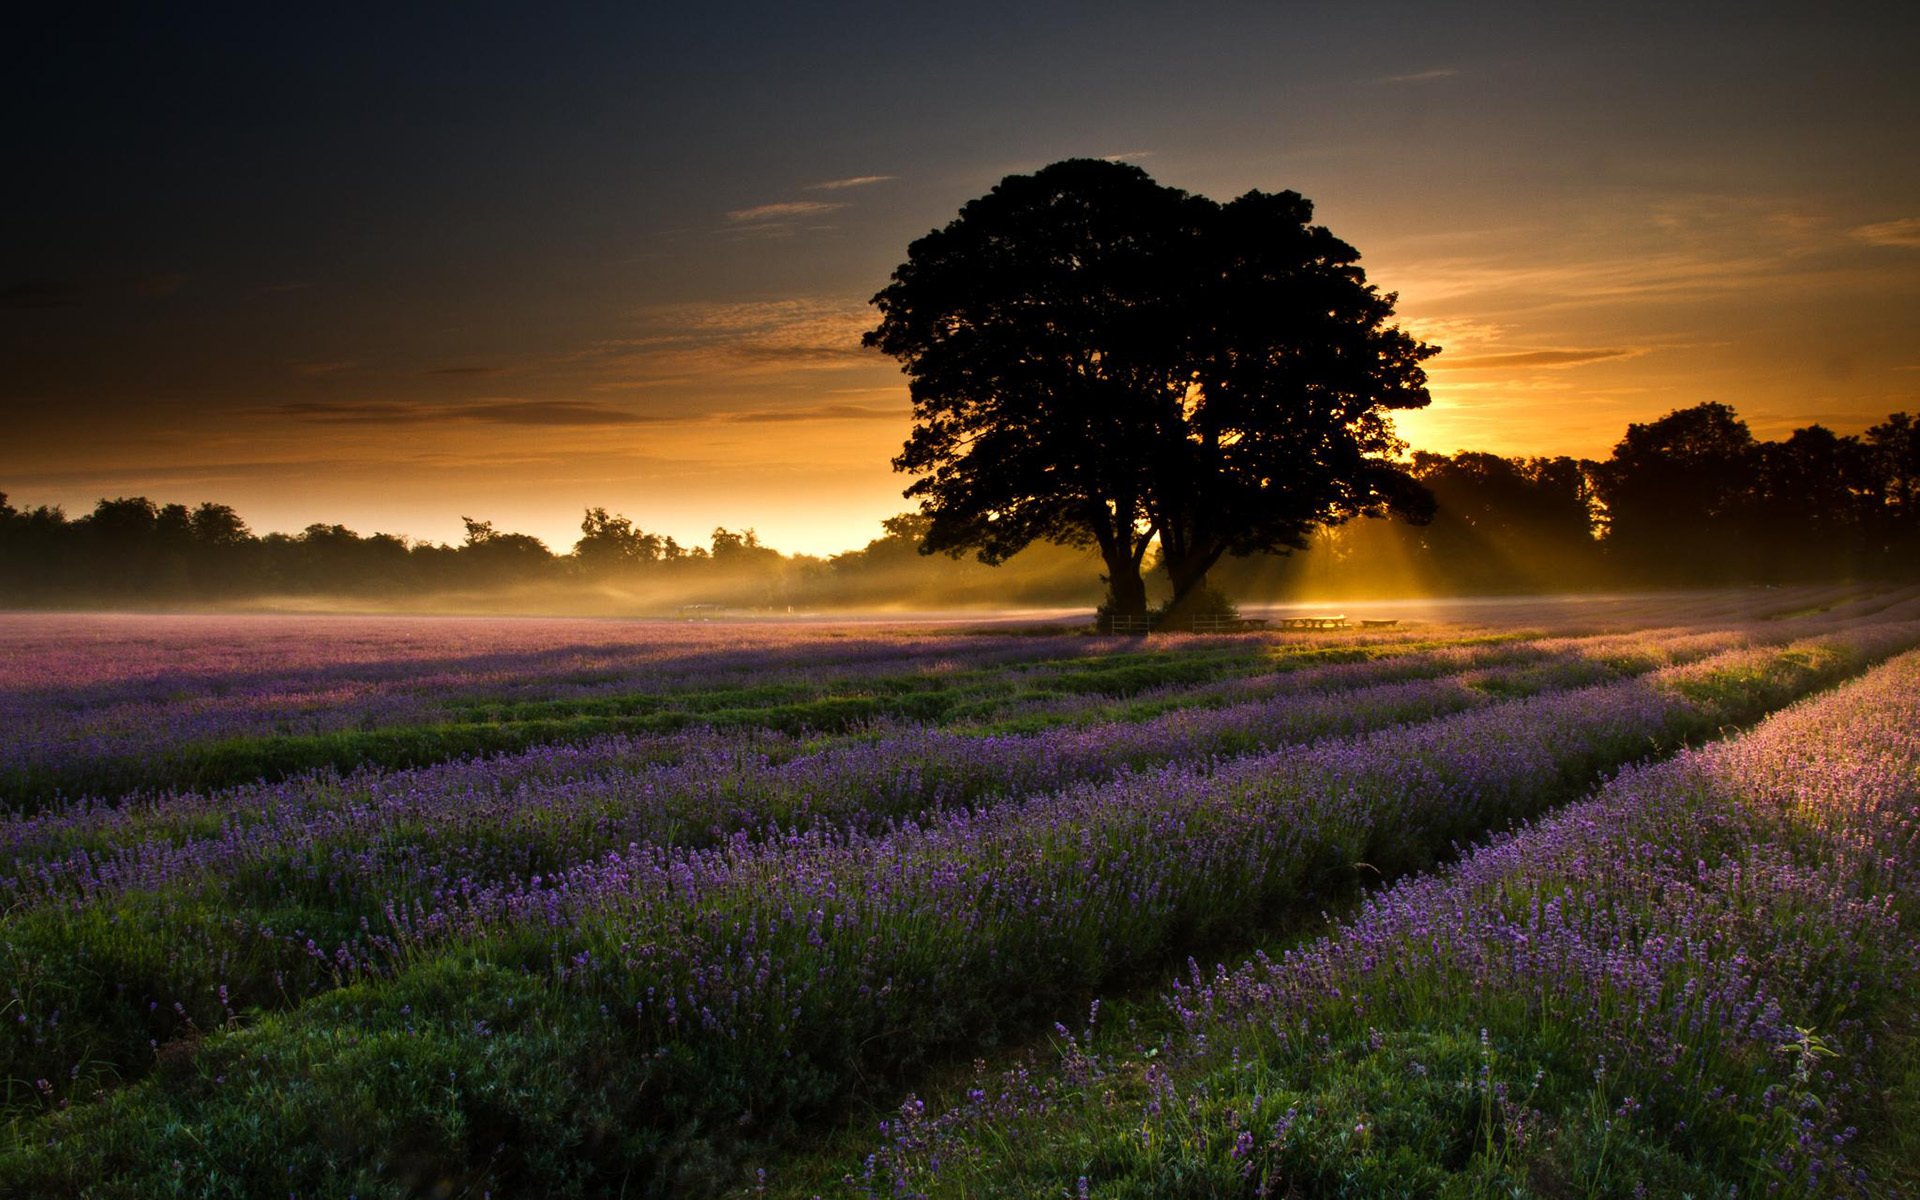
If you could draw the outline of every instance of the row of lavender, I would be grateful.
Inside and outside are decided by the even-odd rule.
[[[1109,671],[1181,658],[1225,678],[1265,672],[1271,656],[1243,639],[1166,639],[1152,644],[1051,633],[1028,636],[881,630],[850,638],[807,626],[729,631],[671,625],[648,629],[567,623],[559,631],[495,622],[492,637],[468,636],[439,658],[392,628],[362,643],[335,630],[309,647],[280,644],[289,634],[278,626],[233,635],[234,645],[169,648],[158,638],[133,645],[38,646],[0,639],[7,661],[0,675],[0,808],[31,807],[55,792],[76,795],[166,783],[166,760],[239,742],[334,735],[593,712],[656,711],[737,694],[745,704],[829,696],[980,692],[1011,712],[1049,710],[1048,694],[1062,679],[1099,692],[1101,683],[1068,678],[1087,667]],[[1346,635],[1273,650],[1383,652],[1424,641],[1430,634],[1402,631]],[[1069,695],[1061,715],[1070,716],[1077,698]],[[583,641],[555,641],[561,631]]]
[[[1920,1026],[1920,909],[1920,655],[1908,654],[1856,683],[1777,715],[1752,734],[1619,775],[1592,799],[1477,851],[1457,869],[1396,885],[1331,935],[1278,957],[1194,977],[1170,996],[1181,1030],[1164,1044],[1093,1050],[1062,1030],[1065,1059],[1053,1075],[1010,1072],[937,1117],[911,1098],[848,1185],[860,1196],[1148,1195],[1180,1178],[1192,1195],[1878,1195],[1911,1172],[1899,1126],[1915,1116],[1901,1049]]]
[[[367,942],[400,969],[202,1046],[176,1077],[49,1120],[35,1171],[138,1172],[137,1165],[108,1163],[116,1147],[138,1144],[188,1163],[272,1163],[316,1189],[405,1190],[404,1172],[421,1163],[559,1190],[604,1188],[623,1171],[685,1189],[727,1145],[909,1075],[916,1063],[1024,1026],[1084,990],[1112,983],[1176,950],[1230,937],[1352,885],[1358,864],[1389,874],[1428,864],[1452,842],[1572,797],[1596,774],[1658,746],[1745,720],[1920,638],[1914,626],[1880,626],[1780,649],[1737,650],[1636,680],[1521,700],[1359,738],[1238,759],[1208,771],[1177,764],[1016,801],[942,813],[880,829],[819,827],[704,846],[639,844],[543,878],[438,885],[408,907],[392,906]],[[382,1057],[388,1107],[370,1112],[355,1096],[369,1052]],[[337,1131],[352,1151],[307,1144],[318,1127]],[[480,1141],[504,1124],[515,1132],[496,1145]],[[41,1019],[33,1035],[57,1041]]]
[[[941,678],[1010,667],[1039,671],[1126,652],[1127,643],[1060,634],[986,634],[917,627],[794,625],[698,625],[567,620],[482,621],[435,618],[329,618],[323,626],[294,617],[86,616],[0,614],[0,780],[59,775],[89,765],[151,758],[190,744],[419,725],[459,718],[468,702],[507,703],[695,693],[726,687],[851,684],[887,676]],[[1654,624],[1726,627],[1755,602],[1736,594],[1648,598]],[[1823,607],[1832,619],[1857,618],[1890,599],[1801,591],[1772,598],[1775,607]],[[1424,641],[1432,635],[1417,628],[1314,639],[1314,646],[1360,647]],[[1021,712],[1073,711],[1072,698],[1030,702]],[[1155,640],[1155,648],[1194,649],[1175,638]],[[1564,626],[1576,613],[1542,613]]]
[[[241,1009],[294,1003],[388,959],[397,914],[417,930],[421,911],[441,914],[447,895],[551,893],[547,876],[615,850],[712,845],[735,835],[830,829],[877,835],[894,823],[991,801],[1006,807],[1070,784],[1093,785],[1120,770],[1181,761],[1181,774],[1199,779],[1228,751],[1262,751],[1492,704],[1497,696],[1548,692],[1700,658],[1750,640],[1740,633],[1666,638],[1635,636],[1474,645],[1239,681],[1233,694],[1267,696],[1213,711],[1179,711],[1145,722],[986,740],[915,728],[788,758],[770,758],[722,738],[679,739],[681,755],[619,741],[342,781],[326,778],[106,807],[82,804],[10,823],[13,874],[4,881],[14,1040],[6,1065],[19,1078],[61,1078],[80,1091],[102,1070],[123,1075],[150,1060],[161,1043],[231,1019]],[[85,980],[106,977],[119,984],[112,995],[89,994]]]
[[[1203,770],[1215,760],[1425,719],[1514,697],[1623,678],[1742,646],[1787,640],[1791,626],[1674,636],[1660,634],[1468,644],[1347,664],[1231,679],[1181,690],[1171,710],[1147,719],[1052,728],[1034,735],[985,736],[914,725],[831,741],[697,731],[649,738],[616,737],[412,770],[312,776],[277,783],[104,804],[82,801],[0,820],[0,898],[15,910],[65,897],[82,903],[98,893],[163,886],[191,873],[222,877],[245,865],[271,860],[286,870],[378,872],[366,856],[400,849],[436,857],[448,871],[486,878],[548,870],[634,843],[710,842],[740,830],[880,821],[1049,790],[1175,760]],[[484,846],[474,838],[489,830],[497,840]]]

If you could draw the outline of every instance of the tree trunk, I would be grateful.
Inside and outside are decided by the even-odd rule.
[[[1171,630],[1185,628],[1191,620],[1193,606],[1204,596],[1208,572],[1224,553],[1220,548],[1203,552],[1191,553],[1180,559],[1170,559],[1165,563],[1173,590],[1173,596],[1160,624],[1164,628]]]
[[[1125,550],[1105,555],[1107,568],[1108,604],[1110,615],[1117,617],[1144,618],[1147,613],[1147,599],[1144,581],[1138,565]]]
[[[1199,580],[1191,582],[1185,590],[1177,590],[1156,624],[1157,629],[1170,632],[1184,632],[1190,630],[1197,605],[1204,595],[1206,577],[1202,576]]]

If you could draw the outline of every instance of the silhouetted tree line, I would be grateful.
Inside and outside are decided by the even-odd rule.
[[[707,546],[683,546],[672,536],[647,532],[625,516],[600,508],[587,509],[572,553],[556,554],[538,538],[467,516],[464,540],[457,546],[414,541],[388,533],[361,534],[340,524],[315,523],[296,534],[255,535],[230,505],[160,505],[144,497],[103,499],[86,515],[72,519],[57,506],[18,509],[0,492],[0,604],[19,606],[132,606],[207,603],[274,597],[314,597],[384,604],[432,598],[559,608],[675,610],[712,607],[778,609],[800,604],[937,605],[1005,603],[1090,604],[1097,593],[1083,553],[1059,547],[1038,548],[1003,568],[920,556],[927,522],[915,513],[884,521],[883,535],[864,548],[827,559],[782,553],[761,543],[755,530],[714,529]]]
[[[1410,473],[1434,494],[1437,515],[1425,526],[1370,519],[1323,532],[1308,553],[1227,561],[1218,570],[1218,587],[1249,600],[1303,592],[1421,591],[1451,593],[1783,582],[1920,576],[1920,422],[1901,412],[1855,437],[1811,425],[1778,442],[1757,441],[1731,408],[1710,402],[1632,426],[1605,461],[1417,453]],[[0,492],[0,602],[12,605],[193,603],[275,596],[319,596],[378,601],[447,594],[516,592],[555,604],[568,595],[651,597],[657,608],[702,603],[757,607],[845,604],[1089,604],[1098,598],[1086,552],[1042,543],[998,567],[920,554],[929,521],[916,513],[890,518],[869,546],[825,559],[785,555],[760,543],[753,530],[715,529],[707,546],[686,547],[603,508],[588,509],[572,552],[558,555],[538,539],[466,517],[464,542],[448,546],[317,523],[296,534],[255,534],[227,504],[157,504],[143,497],[103,499],[86,515],[72,519],[58,507],[16,508]]]
[[[1780,441],[1757,441],[1730,406],[1707,402],[1628,429],[1608,459],[1510,458],[1475,452],[1413,455],[1411,474],[1434,494],[1437,514],[1425,527],[1370,520],[1323,532],[1309,553],[1286,559],[1229,564],[1219,583],[1234,594],[1332,593],[1354,595],[1418,591],[1458,594],[1916,577],[1920,572],[1920,422],[1899,412],[1860,435],[1838,435],[1816,423]]]
[[[309,595],[381,598],[453,592],[488,591],[594,580],[642,568],[677,576],[704,575],[729,585],[729,599],[737,599],[739,575],[780,575],[797,562],[759,544],[753,531],[714,530],[711,547],[682,548],[674,539],[637,531],[630,521],[597,508],[588,512],[573,554],[556,556],[538,537],[499,530],[489,521],[463,518],[467,536],[459,546],[420,542],[387,533],[361,534],[340,524],[315,523],[296,534],[255,535],[232,507],[216,503],[159,505],[144,497],[103,499],[86,515],[70,519],[58,506],[19,510],[0,492],[0,598],[15,604],[86,600],[114,602],[212,600],[265,595]],[[778,580],[764,577],[757,600],[774,603]]]

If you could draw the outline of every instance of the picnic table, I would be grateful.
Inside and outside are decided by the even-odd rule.
[[[1300,616],[1280,618],[1280,628],[1284,630],[1300,631],[1305,630],[1334,630],[1347,628],[1348,622],[1344,615],[1332,615],[1330,616]]]

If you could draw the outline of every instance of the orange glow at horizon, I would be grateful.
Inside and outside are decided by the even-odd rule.
[[[688,545],[704,545],[715,526],[756,530],[766,545],[821,556],[865,545],[884,518],[911,507],[889,465],[910,428],[905,382],[894,363],[858,345],[873,317],[861,294],[885,273],[877,266],[860,292],[646,306],[572,341],[492,355],[486,363],[422,371],[349,360],[278,364],[240,382],[251,402],[223,409],[164,399],[152,407],[166,419],[141,425],[50,406],[21,412],[11,450],[0,448],[0,486],[16,504],[59,503],[76,516],[102,497],[143,494],[160,501],[230,503],[260,532],[294,532],[316,521],[454,543],[466,515],[570,549],[584,508],[602,506]],[[1904,313],[1920,311],[1920,256],[1911,244],[1865,240],[1857,215],[1783,220],[1769,206],[1647,201],[1645,208],[1586,212],[1521,244],[1503,225],[1437,238],[1388,202],[1335,190],[1318,217],[1362,249],[1371,281],[1398,294],[1397,321],[1444,351],[1427,363],[1432,405],[1394,418],[1410,449],[1604,458],[1629,424],[1707,400],[1731,404],[1762,439],[1817,422],[1846,434],[1919,406],[1920,363]],[[1209,194],[1230,193],[1248,180],[1179,180]],[[900,246],[877,247],[877,261],[898,259]]]

